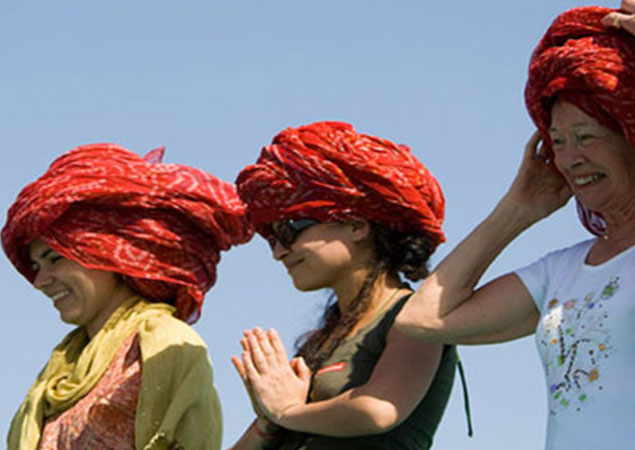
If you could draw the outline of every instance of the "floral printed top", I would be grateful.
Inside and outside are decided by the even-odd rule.
[[[46,420],[39,446],[39,450],[107,450],[131,450],[135,448],[135,415],[141,380],[141,355],[138,335],[132,335],[124,342],[102,378],[93,389],[70,409]]]
[[[549,409],[546,450],[630,448],[635,438],[635,428],[632,423],[635,400],[635,384],[632,379],[632,372],[635,365],[635,247],[630,248],[602,264],[593,266],[584,262],[595,240],[589,240],[566,249],[550,253],[538,261],[516,272],[531,294],[541,315],[536,332],[536,341],[546,376]]]

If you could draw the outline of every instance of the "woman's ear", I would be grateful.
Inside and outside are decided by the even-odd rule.
[[[371,230],[370,223],[366,220],[355,220],[350,222],[351,227],[352,231],[352,238],[353,242],[359,242],[364,240],[368,238],[371,234]]]

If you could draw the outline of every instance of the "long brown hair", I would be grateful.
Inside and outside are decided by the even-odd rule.
[[[342,315],[334,294],[330,296],[325,309],[324,314],[318,327],[300,337],[296,343],[298,350],[297,355],[302,356],[311,370],[315,372],[349,333],[370,306],[370,294],[380,276],[384,274],[398,277],[401,272],[408,280],[415,281],[425,278],[428,274],[427,262],[432,252],[432,246],[429,239],[424,235],[409,235],[391,230],[371,222],[371,234],[374,253],[374,258],[371,262],[371,269],[364,280],[347,313]]]

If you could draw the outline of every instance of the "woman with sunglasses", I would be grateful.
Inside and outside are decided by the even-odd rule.
[[[270,448],[281,449],[429,449],[450,393],[454,376],[456,356],[454,347],[413,341],[391,329],[394,318],[413,292],[399,274],[416,281],[426,276],[426,262],[444,236],[441,229],[445,204],[439,185],[427,169],[406,148],[380,138],[357,133],[348,123],[324,122],[283,130],[262,152],[256,163],[244,169],[237,178],[237,187],[257,231],[270,242],[274,259],[284,264],[296,288],[302,292],[328,288],[333,294],[319,326],[302,337],[296,357],[289,362],[282,342],[275,331],[256,328],[244,333],[242,358],[233,360],[251,395],[258,418],[236,444],[234,450]]]

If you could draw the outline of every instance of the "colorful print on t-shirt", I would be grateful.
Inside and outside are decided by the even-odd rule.
[[[610,331],[605,325],[608,314],[604,305],[619,290],[619,277],[611,277],[610,281],[604,286],[600,293],[590,292],[582,299],[575,298],[564,300],[554,298],[548,302],[546,313],[542,320],[544,333],[539,340],[539,345],[543,346],[546,372],[551,399],[550,406],[550,413],[555,415],[561,411],[573,408],[577,411],[581,411],[585,404],[593,401],[595,395],[602,391],[602,362],[612,354]]]

